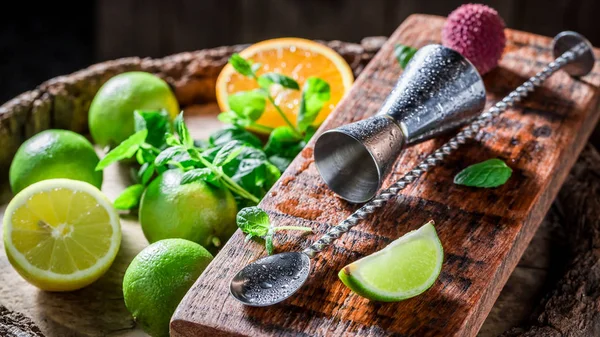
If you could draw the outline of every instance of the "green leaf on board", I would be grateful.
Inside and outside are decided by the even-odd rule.
[[[268,235],[264,237],[265,241],[265,247],[268,255],[272,255],[274,250],[273,243],[273,235]]]
[[[490,159],[483,162],[469,166],[457,174],[454,179],[454,184],[469,186],[473,187],[490,188],[496,187],[504,184],[510,177],[512,173],[512,170],[506,163],[499,159]]]
[[[407,65],[414,55],[418,50],[418,49],[408,46],[400,44],[396,44],[394,48],[394,53],[396,58],[402,69],[406,68]]]
[[[250,207],[247,207],[240,210],[237,215],[236,218],[237,225],[244,233],[253,237],[263,237],[267,235],[269,231],[270,227],[270,221],[268,215],[265,211],[258,207],[254,206]]]

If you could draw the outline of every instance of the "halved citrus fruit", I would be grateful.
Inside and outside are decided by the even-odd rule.
[[[250,46],[239,53],[243,57],[262,65],[257,75],[270,72],[274,72],[286,75],[297,81],[301,88],[308,77],[318,77],[329,83],[331,90],[331,97],[320,112],[315,121],[318,126],[325,119],[350,88],[354,81],[353,72],[345,60],[332,49],[322,44],[309,40],[297,38],[278,38],[260,42]],[[219,106],[222,111],[229,110],[227,98],[230,94],[259,88],[255,81],[237,73],[231,65],[227,64],[221,72],[216,82],[216,95]],[[301,91],[286,89],[276,85],[271,87],[271,93],[276,103],[280,106],[287,118],[295,124],[301,96]],[[255,123],[273,128],[287,124],[271,104],[268,104],[261,118]]]
[[[67,291],[79,289],[93,283],[108,270],[116,256],[121,242],[121,231],[119,218],[110,201],[95,187],[85,182],[66,179],[51,179],[32,184],[17,194],[9,204],[4,215],[4,242],[6,253],[11,264],[28,282],[44,290],[51,291]]]
[[[367,256],[348,265],[341,270],[338,275],[344,284],[356,293],[371,300],[387,302],[399,301],[419,295],[432,286],[440,274],[443,261],[443,248],[431,220],[418,229],[409,232],[393,242],[383,249],[371,255]]]

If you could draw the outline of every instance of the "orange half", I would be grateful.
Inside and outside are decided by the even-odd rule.
[[[332,49],[319,43],[309,40],[297,38],[278,38],[260,42],[250,46],[239,53],[242,57],[262,65],[257,75],[274,72],[286,75],[297,81],[301,89],[306,79],[310,77],[318,77],[329,83],[331,90],[331,97],[320,112],[315,121],[315,125],[320,125],[343,97],[349,90],[354,80],[353,73],[350,67],[344,59]],[[239,74],[235,70],[231,65],[227,64],[220,73],[216,85],[216,94],[219,107],[223,111],[229,111],[227,100],[228,95],[241,91],[246,91],[258,88],[256,81]],[[287,89],[274,84],[271,88],[271,94],[276,104],[280,106],[287,118],[295,124],[301,97],[301,91]],[[260,119],[255,123],[273,128],[287,124],[271,104],[267,102],[267,106]]]

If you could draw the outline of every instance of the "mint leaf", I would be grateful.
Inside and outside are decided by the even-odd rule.
[[[95,169],[97,171],[101,170],[115,162],[125,159],[130,158],[135,155],[139,148],[141,144],[143,144],[148,134],[148,130],[146,128],[135,133],[125,140],[120,144],[108,153],[97,165]]]
[[[218,146],[216,147],[212,147],[202,151],[202,153],[198,155],[200,155],[210,162],[212,163],[217,153],[221,150],[222,146]]]
[[[215,132],[210,135],[209,140],[209,146],[214,147],[222,146],[233,140],[237,140],[239,141],[258,148],[262,147],[262,143],[260,139],[253,134],[240,127],[234,126],[230,126]]]
[[[269,136],[269,138],[265,147],[265,151],[267,154],[280,152],[278,151],[283,148],[287,147],[292,144],[296,144],[303,140],[298,137],[294,130],[287,126],[281,126],[274,129]]]
[[[168,146],[173,146],[180,145],[182,144],[180,140],[174,135],[171,133],[166,133],[165,136],[165,141]]]
[[[289,158],[278,155],[273,155],[268,157],[269,162],[273,164],[280,172],[284,172],[289,166],[293,160],[293,158]]]
[[[266,106],[266,100],[264,91],[260,89],[255,90],[238,92],[228,96],[228,102],[229,108],[235,112],[240,118],[245,118],[254,121],[259,119],[264,111]]]
[[[182,177],[181,182],[182,185],[190,183],[197,181],[204,181],[218,187],[222,186],[221,185],[219,179],[210,168],[198,168],[185,172]]]
[[[136,184],[128,187],[115,199],[114,204],[114,208],[121,210],[128,210],[139,206],[140,200],[145,189],[145,186],[141,184]]]
[[[455,184],[474,187],[489,188],[496,187],[504,184],[510,177],[512,173],[512,169],[506,165],[506,163],[499,159],[490,159],[483,162],[469,166],[457,174],[454,179]]]
[[[268,215],[265,211],[258,207],[253,206],[241,209],[238,213],[236,217],[237,226],[242,230],[242,232],[253,237],[263,237],[267,235],[269,231],[270,227],[270,221]]]
[[[136,153],[136,159],[140,165],[150,162],[154,162],[156,155],[153,151],[148,148],[148,147],[152,147],[151,145],[144,143],[145,144],[141,144],[139,149]]]
[[[233,66],[236,71],[242,75],[247,76],[253,76],[254,74],[254,70],[253,70],[251,62],[250,62],[242,57],[238,54],[234,53],[230,58],[228,62]]]
[[[164,147],[166,134],[171,131],[171,126],[168,114],[165,110],[153,111],[147,111],[135,110],[134,113],[135,131],[139,131],[143,129],[148,129],[148,134],[146,138],[146,143],[158,148]]]
[[[396,58],[402,69],[406,68],[407,65],[414,55],[418,50],[418,49],[400,44],[396,44],[394,48],[394,53]]]
[[[151,179],[154,173],[155,166],[153,162],[147,162],[143,163],[139,170],[137,175],[139,180],[143,185],[147,185],[148,183]]]
[[[242,149],[240,153],[225,164],[221,166],[223,173],[230,177],[236,183],[245,190],[257,198],[262,198],[281,175],[280,171],[267,160],[267,156],[262,150],[243,144],[238,143],[236,146]]]
[[[291,162],[298,154],[302,150],[306,144],[304,140],[297,137],[297,136],[292,129],[286,126],[282,126],[276,128],[272,131],[266,144],[264,150],[268,157],[269,161],[275,165],[282,172],[288,167]]]
[[[315,126],[311,125],[305,130],[304,140],[307,144],[316,132],[317,130],[317,128]]]
[[[278,84],[285,88],[289,89],[298,90],[300,89],[299,84],[292,78],[281,74],[275,73],[267,73],[258,77],[257,82],[261,88],[267,89],[273,84]]]
[[[298,128],[302,133],[313,123],[323,106],[330,98],[330,87],[328,83],[320,78],[312,77],[308,78],[303,87],[302,96],[299,109],[297,122]]]
[[[184,154],[188,154],[185,147],[180,145],[181,146],[173,146],[166,149],[161,152],[156,158],[154,162],[155,166],[159,167],[167,164],[171,161],[173,161],[176,156],[180,156]]]
[[[223,112],[221,112],[217,117],[218,120],[224,123],[238,125],[240,118],[237,113],[231,110]]]
[[[194,141],[190,134],[188,129],[186,125],[185,124],[183,116],[183,112],[181,112],[176,118],[174,122],[175,129],[180,140],[181,144],[188,146],[193,146]]]
[[[297,230],[307,232],[313,231],[310,227],[296,226],[286,226],[272,227],[268,215],[264,210],[256,206],[251,207],[245,207],[239,211],[236,217],[237,226],[246,234],[246,241],[247,241],[254,237],[262,237],[265,241],[265,246],[267,254],[271,255],[273,252],[273,236],[277,231],[284,230]]]
[[[222,166],[227,164],[237,157],[243,150],[243,143],[238,141],[234,140],[229,142],[218,151],[212,163],[216,166]]]

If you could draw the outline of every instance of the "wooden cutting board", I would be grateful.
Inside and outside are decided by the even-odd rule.
[[[261,308],[244,307],[229,295],[229,282],[236,272],[250,262],[266,255],[261,243],[245,242],[241,231],[235,234],[184,298],[173,317],[171,327],[173,336],[260,336],[264,335],[333,336],[475,336],[508,277],[528,244],[596,123],[598,118],[598,86],[600,82],[600,66],[596,65],[593,73],[579,80],[574,80],[564,73],[556,73],[538,90],[483,131],[477,141],[470,141],[440,167],[427,174],[384,207],[377,215],[357,226],[314,260],[310,279],[296,295],[276,306]],[[417,228],[430,219],[434,220],[445,251],[445,259],[440,277],[431,289],[420,296],[398,303],[379,303],[366,300],[350,292],[337,278],[338,271],[347,264],[382,248],[405,233]],[[260,205],[277,225],[300,225],[312,227],[315,234],[278,233],[275,238],[276,252],[301,250],[316,240],[329,228],[352,213],[358,206],[343,201],[330,192],[320,178],[315,167],[311,142],[296,159]],[[401,73],[393,55],[394,43],[400,43],[417,47],[439,42],[444,18],[414,14],[403,23],[357,80],[351,91],[321,127],[319,132],[368,117],[375,113]],[[500,67],[485,76],[489,107],[552,60],[550,38],[507,29],[508,42]],[[513,175],[505,185],[495,189],[476,189],[454,185],[452,181],[455,174],[467,166],[494,157],[504,159],[513,170]],[[397,179],[427,154],[442,144],[447,139],[437,139],[406,150],[396,164],[394,172],[385,185]]]

